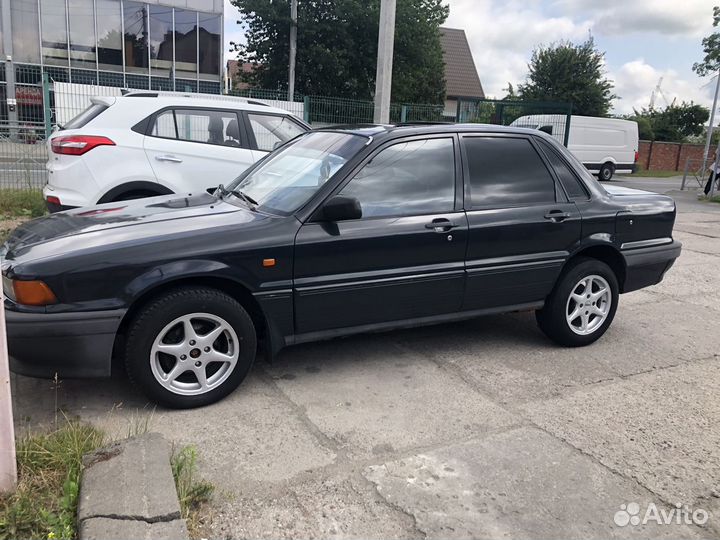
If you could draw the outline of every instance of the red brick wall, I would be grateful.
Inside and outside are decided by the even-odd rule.
[[[640,141],[638,164],[645,170],[672,170],[682,171],[688,158],[699,160],[703,158],[704,145],[700,144],[673,143],[669,142],[648,141]],[[714,159],[715,151],[715,146],[711,146],[709,157],[711,161]]]

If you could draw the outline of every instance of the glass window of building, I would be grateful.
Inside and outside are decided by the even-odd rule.
[[[197,74],[197,21],[198,13],[194,11],[175,9],[175,53],[176,71],[177,77],[187,77],[196,78]]]
[[[68,0],[70,45],[70,58],[72,67],[95,69],[96,65],[96,51],[94,5],[93,0]]]
[[[127,71],[136,72],[147,72],[148,68],[148,28],[147,5],[138,2],[124,1],[123,6],[125,53],[125,65]]]
[[[68,66],[68,40],[66,18],[66,6],[64,2],[59,2],[56,0],[41,0],[42,51],[43,59],[45,64]]]
[[[13,60],[16,62],[22,62],[39,63],[40,59],[39,21],[38,4],[37,0],[14,0],[10,3],[11,15],[13,50]]]
[[[173,36],[172,32],[173,20],[173,8],[165,6],[152,5],[149,7],[150,29],[150,50],[151,66],[153,75],[169,75],[172,66],[173,56]]]
[[[116,0],[96,0],[97,39],[98,38],[97,50],[99,69],[104,70],[111,70],[118,71],[122,70],[122,35],[121,12],[121,4]]]
[[[201,75],[214,75],[215,78],[219,77],[220,71],[221,38],[221,16],[204,13],[199,13],[199,70]]]

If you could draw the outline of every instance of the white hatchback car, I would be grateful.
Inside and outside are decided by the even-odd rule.
[[[252,164],[281,144],[310,129],[304,122],[286,111],[251,100],[229,99],[213,99],[190,96],[162,96],[148,92],[135,92],[119,97],[93,97],[89,107],[58,130],[49,138],[48,182],[43,192],[50,212],[103,203],[175,193],[190,194],[213,189],[219,185],[229,183]]]

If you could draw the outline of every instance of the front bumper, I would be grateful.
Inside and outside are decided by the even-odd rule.
[[[117,332],[126,310],[60,313],[54,314],[21,312],[5,309],[11,370],[19,374],[36,377],[51,378],[56,375],[60,378],[110,377],[112,352]]]
[[[621,292],[625,293],[637,290],[661,282],[665,274],[672,266],[681,253],[682,244],[676,240],[670,243],[648,247],[624,250],[621,252],[625,261],[626,273],[624,284]]]

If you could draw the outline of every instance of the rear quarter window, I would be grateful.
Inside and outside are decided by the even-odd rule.
[[[87,108],[62,126],[62,129],[77,129],[81,128],[104,112],[108,107],[108,105],[100,104],[92,104]]]
[[[551,166],[554,170],[565,190],[569,198],[573,200],[587,200],[589,195],[581,180],[574,173],[551,145],[538,137],[537,141]]]

